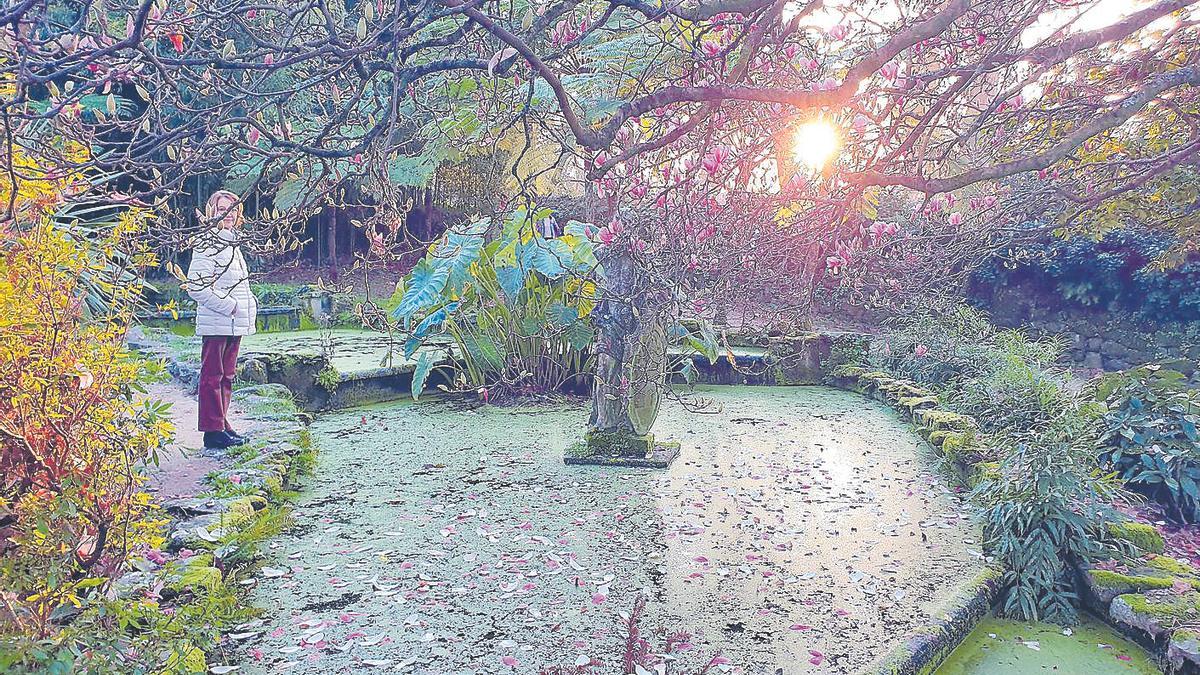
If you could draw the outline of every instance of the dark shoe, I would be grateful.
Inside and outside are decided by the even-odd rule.
[[[249,442],[250,439],[232,430],[227,430],[223,433],[231,440],[231,446],[236,446],[243,445]]]
[[[204,447],[210,449],[225,449],[230,447],[235,444],[232,439],[224,432],[204,432],[203,439]]]

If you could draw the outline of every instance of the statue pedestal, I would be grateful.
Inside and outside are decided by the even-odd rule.
[[[680,444],[676,442],[657,441],[651,433],[641,436],[630,433],[593,431],[587,433],[584,440],[569,447],[564,454],[564,462],[569,465],[587,465],[648,468],[667,468],[680,453]]]

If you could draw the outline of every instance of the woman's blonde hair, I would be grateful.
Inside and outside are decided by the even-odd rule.
[[[225,214],[221,209],[219,203],[222,199],[226,199],[232,200],[233,204],[232,209],[236,209],[238,217],[239,225],[244,218],[243,206],[241,200],[235,193],[225,190],[218,190],[211,194],[205,205],[204,214],[204,220],[209,224],[215,224],[220,221]]]

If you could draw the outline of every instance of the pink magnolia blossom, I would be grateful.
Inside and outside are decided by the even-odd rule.
[[[894,80],[897,76],[899,72],[899,64],[893,61],[884,64],[880,69],[880,74],[884,77],[890,80]]]
[[[876,221],[869,227],[869,232],[874,240],[879,240],[887,236],[891,236],[896,234],[898,230],[897,226],[893,223],[881,221]]]
[[[845,38],[848,34],[848,30],[846,26],[838,23],[827,30],[827,34],[832,40],[839,41]]]
[[[710,175],[714,175],[720,171],[729,156],[729,150],[722,146],[717,146],[710,149],[706,154],[701,163],[704,170]]]
[[[929,349],[926,345],[922,344],[918,344],[914,350],[914,354],[919,358],[923,358],[929,353]]]
[[[605,245],[610,245],[614,240],[623,230],[623,225],[615,216],[608,225],[601,227],[597,235],[598,239]]]
[[[948,220],[949,224],[956,226],[961,225],[964,220],[963,214],[960,212],[955,212],[950,215]]]

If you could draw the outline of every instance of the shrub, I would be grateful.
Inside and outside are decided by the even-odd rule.
[[[1004,563],[1004,589],[999,606],[1001,613],[1023,619],[1073,623],[1076,617],[1072,562],[1090,560],[1102,552],[1102,532],[1112,513],[1109,504],[1120,486],[1097,470],[1086,430],[1101,413],[1097,407],[1085,403],[1064,409],[1058,418],[1047,423],[1039,432],[1025,434],[1008,447],[995,474],[978,485],[974,497],[982,506],[986,542],[991,554]]]
[[[1005,566],[1005,586],[999,607],[1002,613],[1028,620],[1074,621],[1075,613],[1070,563],[1099,554],[1107,505],[1120,486],[1101,472],[1095,457],[1093,428],[1099,423],[1102,407],[1065,387],[1066,377],[1055,364],[1063,348],[1054,340],[1031,340],[1021,331],[995,329],[978,312],[960,306],[907,316],[892,323],[881,345],[872,348],[871,361],[878,369],[934,387],[946,410],[937,415],[967,415],[978,424],[977,444],[990,462],[971,495],[982,511],[987,549]]]
[[[1200,392],[1189,388],[1182,373],[1155,365],[1148,365],[1136,369],[1105,375],[1096,386],[1094,395],[1108,406],[1099,443],[1101,461],[1110,466],[1135,489],[1141,490],[1166,507],[1168,516],[1178,521],[1195,523],[1200,520]]]
[[[990,359],[983,347],[998,332],[979,311],[960,304],[945,308],[933,308],[929,310],[891,319],[887,323],[883,339],[872,343],[869,361],[878,368],[899,377],[930,385],[943,385],[956,380],[977,376],[986,369]]]
[[[145,519],[149,498],[139,490],[138,464],[151,460],[172,431],[160,404],[135,401],[142,382],[156,374],[152,366],[128,353],[124,345],[124,330],[137,289],[110,284],[107,313],[85,321],[80,278],[110,276],[105,257],[97,256],[46,220],[22,232],[9,232],[0,243],[0,559],[0,576],[4,581],[0,622],[2,631],[40,638],[54,633],[57,622],[79,607],[113,573],[121,569],[131,549],[143,542],[155,543],[156,525]],[[94,250],[119,250],[144,222],[141,215],[130,210],[114,223]],[[140,266],[154,261],[148,254],[138,253],[129,260]]]
[[[952,408],[977,419],[984,432],[996,436],[1022,436],[1039,432],[1056,420],[1059,415],[1077,405],[1075,398],[1065,387],[1066,376],[1053,365],[1053,356],[1059,352],[1057,343],[1030,340],[1022,333],[1015,331],[999,331],[983,351],[987,356],[985,368],[976,377],[959,381],[947,391],[945,397]]]
[[[463,389],[488,391],[493,395],[555,391],[576,381],[591,368],[586,350],[595,336],[589,317],[596,303],[596,287],[590,277],[599,268],[583,223],[568,222],[563,236],[546,240],[534,225],[551,214],[546,209],[534,211],[519,210],[500,225],[498,233],[489,237],[492,222],[485,219],[449,230],[405,279],[393,315],[411,326],[404,356],[411,357],[420,346],[433,347],[447,355],[453,375],[447,378]],[[413,394],[418,397],[437,358],[437,350],[422,350],[414,379]]]
[[[1054,339],[1032,340],[1022,331],[997,329],[978,311],[962,305],[924,312],[892,320],[882,341],[872,346],[871,361],[873,366],[893,375],[938,388],[944,403],[957,412],[976,418],[985,432],[1006,435],[1011,429],[1023,433],[1035,430],[1074,404],[1064,386],[1065,376],[1055,365],[1064,350],[1062,344]]]
[[[976,301],[987,303],[999,289],[1020,284],[1047,290],[1057,301],[1057,307],[1091,308],[1132,312],[1155,320],[1200,321],[1200,261],[1194,256],[1173,267],[1161,266],[1162,256],[1178,246],[1171,235],[1135,226],[1110,231],[1098,239],[1088,237],[1048,238],[1029,244],[1002,259],[998,258],[976,271],[972,278],[971,291]]]

